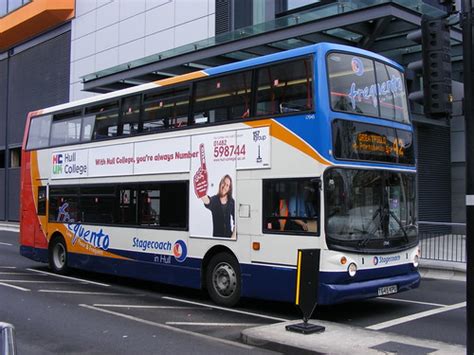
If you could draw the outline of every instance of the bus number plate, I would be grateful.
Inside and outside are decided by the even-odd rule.
[[[378,290],[378,295],[381,296],[392,294],[398,293],[397,292],[398,290],[397,285],[390,285],[392,286],[380,287]]]

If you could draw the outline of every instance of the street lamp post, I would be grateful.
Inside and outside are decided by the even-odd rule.
[[[466,154],[466,216],[467,228],[466,233],[467,269],[466,278],[467,324],[466,353],[469,355],[474,355],[474,310],[473,306],[474,294],[474,188],[474,105],[473,101],[474,93],[473,89],[474,83],[474,59],[472,53],[474,44],[473,39],[473,15],[472,0],[462,0],[462,7],[463,47],[464,75],[464,103]]]

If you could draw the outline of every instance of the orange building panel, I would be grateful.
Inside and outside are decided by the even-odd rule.
[[[13,46],[39,34],[45,31],[66,22],[75,16],[75,0],[32,0],[31,2],[16,10],[0,18],[0,51],[6,50]]]

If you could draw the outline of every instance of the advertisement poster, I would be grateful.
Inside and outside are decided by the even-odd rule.
[[[133,151],[133,143],[125,144],[96,148],[89,151],[88,172],[89,177],[111,176],[132,175],[135,161]]]
[[[236,159],[240,156],[245,155],[245,148],[236,144],[236,131],[220,132],[192,137],[192,151],[197,151],[199,156],[191,158],[190,195],[189,201],[190,207],[189,221],[190,227],[190,235],[196,237],[236,238],[235,205]]]
[[[88,177],[88,150],[76,150],[74,151],[70,151],[54,152],[52,155],[52,173],[51,175],[52,179],[73,178],[84,177]]]
[[[261,127],[257,128],[238,130],[236,133],[236,144],[244,150],[243,154],[239,154],[236,158],[236,169],[245,169],[270,168],[270,136],[269,127]]]
[[[140,142],[135,143],[135,159],[134,174],[147,174],[189,172],[190,164],[190,160],[193,155],[196,156],[196,152],[190,152],[190,137],[175,137],[177,138],[164,139]]]

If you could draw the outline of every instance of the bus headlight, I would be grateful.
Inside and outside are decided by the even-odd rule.
[[[354,277],[356,275],[357,271],[357,265],[354,263],[350,263],[347,270],[348,270],[348,272],[350,276],[350,277]]]
[[[419,257],[417,253],[414,257],[413,262],[414,267],[418,267],[419,263]]]

